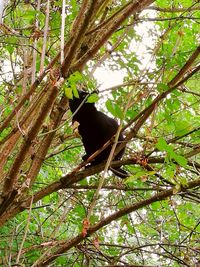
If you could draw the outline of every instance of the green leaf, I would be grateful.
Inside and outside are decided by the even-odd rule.
[[[70,87],[66,87],[64,88],[65,94],[65,96],[70,99],[74,99],[73,98],[72,88]]]
[[[95,93],[92,94],[88,97],[86,102],[89,103],[94,103],[98,101],[99,99],[98,95]]]
[[[170,180],[171,182],[174,177],[176,171],[177,165],[171,162],[172,163],[167,164],[166,167],[166,168],[162,174],[162,175],[164,178]]]
[[[79,98],[79,94],[77,88],[75,84],[73,84],[72,87],[72,89],[74,97]]]
[[[177,153],[174,157],[174,159],[180,166],[185,167],[186,167],[187,163],[187,159],[184,157],[180,155],[177,155]]]
[[[160,150],[161,151],[166,151],[168,155],[169,159],[173,160],[174,159],[180,166],[185,167],[187,164],[187,159],[182,156],[177,154],[176,152],[175,154],[173,147],[170,145],[168,145],[164,138],[160,137],[158,140],[157,145],[156,143],[156,148]]]
[[[14,50],[13,46],[9,45],[7,47],[7,52],[8,50],[9,54],[12,54]]]
[[[189,131],[190,131],[191,125],[190,127],[189,121],[191,121],[192,117],[190,117],[190,120],[186,121],[187,120],[182,120],[182,122],[180,118],[180,120],[176,122],[175,126],[176,134],[175,132],[176,136],[181,136],[185,134]]]
[[[181,175],[180,179],[181,185],[184,186],[188,186],[188,183],[186,177],[182,177]]]
[[[156,143],[156,148],[161,151],[166,151],[166,149],[168,145],[164,138],[162,137],[161,136],[158,140],[157,145]]]
[[[71,84],[76,83],[82,81],[83,81],[83,77],[81,73],[77,71],[73,73],[72,73],[68,79],[68,83],[73,83]]]
[[[119,105],[116,104],[115,106],[115,110],[117,115],[115,116],[122,120],[124,117],[124,116],[123,112],[119,106]]]
[[[124,116],[122,111],[119,106],[109,99],[106,101],[106,106],[108,110],[114,117],[119,117],[117,118],[123,119]]]
[[[106,106],[108,111],[114,116],[116,116],[116,114],[113,103],[109,98],[106,102]]]
[[[161,92],[167,91],[169,88],[166,84],[162,83],[159,83],[157,86],[158,91]]]
[[[171,145],[167,145],[165,149],[165,150],[168,154],[170,158],[173,158],[177,155],[174,151],[172,146]]]
[[[155,171],[146,171],[145,170],[137,172],[135,175],[132,175],[126,179],[126,183],[131,182],[134,180],[138,180],[136,179],[144,177],[152,176],[157,172]]]

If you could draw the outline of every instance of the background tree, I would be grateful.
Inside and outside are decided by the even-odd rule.
[[[1,64],[0,85],[0,184],[1,266],[8,266],[159,266],[199,266],[199,204],[200,169],[199,154],[200,150],[199,81],[199,18],[200,10],[199,1],[155,1],[151,0],[131,1],[84,0],[80,1],[39,1],[4,1],[4,12],[1,4],[0,45]],[[84,169],[85,163],[80,161],[84,152],[81,142],[71,125],[71,114],[68,108],[68,99],[79,87],[92,91],[100,86],[94,75],[103,69],[108,71],[117,70],[123,78],[124,83],[99,91],[99,109],[110,113],[120,121],[119,131],[124,131],[125,141],[117,150],[126,145],[126,155],[122,161],[111,163],[111,160],[94,167]],[[111,166],[123,166],[131,177],[122,181],[106,170]],[[118,151],[113,150],[111,156]]]

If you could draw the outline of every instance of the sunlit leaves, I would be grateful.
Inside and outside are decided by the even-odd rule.
[[[164,151],[167,152],[168,159],[170,160],[174,160],[180,165],[184,167],[187,165],[187,161],[183,156],[179,155],[174,151],[172,146],[168,144],[167,143],[164,138],[160,137],[158,140],[157,145],[156,143],[156,148],[160,150],[160,151]]]
[[[98,95],[96,93],[92,93],[94,94],[89,95],[86,102],[89,103],[94,103],[98,101],[99,99]]]
[[[159,92],[163,92],[168,90],[170,88],[165,84],[161,83],[160,82],[157,86]]]
[[[128,142],[124,159],[129,158],[129,165],[123,167],[131,175],[127,179],[121,180],[108,172],[89,221],[93,225],[103,222],[105,218],[132,205],[135,205],[171,188],[174,194],[171,198],[146,205],[111,222],[59,257],[52,264],[63,266],[103,266],[109,264],[159,265],[174,266],[178,264],[195,265],[193,259],[198,238],[197,219],[200,212],[196,206],[198,199],[197,188],[183,191],[189,182],[198,178],[199,172],[198,166],[199,154],[189,157],[187,153],[194,152],[200,142],[199,121],[199,74],[197,74],[158,103],[153,112],[141,126],[136,135]],[[23,181],[32,170],[31,161],[40,161],[39,148],[43,150],[43,137],[49,139],[53,125],[54,115],[61,108],[58,104],[64,93],[67,98],[79,97],[78,89],[82,89],[89,93],[86,102],[95,104],[98,109],[120,120],[127,127],[124,135],[129,134],[142,117],[141,112],[150,106],[155,98],[169,89],[167,85],[181,69],[193,52],[197,45],[199,30],[197,19],[200,10],[190,10],[190,6],[196,4],[191,0],[181,1],[157,0],[153,5],[159,8],[166,8],[165,12],[147,9],[143,12],[126,20],[108,39],[80,71],[74,71],[65,81],[63,87],[37,137],[31,144],[30,152],[31,156],[20,170],[20,177]],[[42,50],[46,9],[46,1],[40,1],[40,12],[36,11],[38,1],[10,1],[3,21],[15,34],[1,33],[1,61],[0,114],[3,121],[17,105],[22,96],[30,90],[33,54],[36,53],[36,73],[38,77]],[[64,244],[74,239],[83,230],[83,222],[86,217],[99,183],[101,174],[83,178],[83,180],[43,198],[32,206],[30,226],[28,224],[28,237],[25,241],[20,264],[31,266],[42,254],[46,258],[46,253],[55,251],[56,247],[47,246],[53,242]],[[37,192],[43,193],[50,184],[60,183],[60,178],[73,171],[78,172],[77,167],[82,161],[84,150],[81,139],[78,137],[77,128],[73,129],[71,125],[71,113],[67,110],[62,119],[61,123],[54,131],[55,136],[44,159],[39,175],[35,176],[32,188],[25,188],[25,194],[22,200]],[[2,181],[8,176],[6,172],[23,145],[27,142],[27,134],[33,123],[38,117],[42,103],[48,99],[43,93],[44,84],[49,80],[49,72],[38,87],[35,93],[17,114],[5,131],[1,132],[0,141],[14,129],[19,132],[7,142],[10,146],[19,133],[20,137],[8,157],[8,161],[2,172]],[[75,52],[72,62],[73,67],[80,59],[92,56],[82,49],[85,45],[92,50],[101,37],[98,33],[102,27],[101,23],[108,22],[105,28],[105,34],[115,14],[114,19],[118,17],[118,12],[127,1],[106,1],[96,16],[91,16],[91,21]],[[26,231],[28,212],[24,211],[0,229],[1,255],[9,265],[14,265],[16,256]],[[49,64],[60,50],[60,32],[62,0],[50,1],[50,18],[45,55],[45,64]],[[70,0],[66,2],[65,41],[72,45],[70,31],[83,1]],[[101,77],[98,82],[94,82],[95,72],[104,67],[108,70],[117,70],[122,79],[127,84],[111,89],[107,88],[106,77]],[[27,127],[19,123],[28,109],[31,120]],[[94,238],[101,241],[97,250],[93,242]],[[60,58],[52,69],[60,70]],[[99,100],[95,89],[101,90]],[[178,7],[186,11],[174,12]],[[124,111],[127,102],[129,106],[125,115]],[[190,67],[189,72],[194,69],[196,62]],[[14,207],[22,203],[17,199]],[[91,30],[95,31],[91,34],[86,34]],[[77,26],[84,28],[84,23]],[[37,96],[42,101],[37,103]],[[132,121],[139,115],[139,120]]]
[[[66,97],[70,99],[73,99],[73,95],[72,88],[70,87],[65,86],[64,90],[65,92]]]
[[[123,119],[124,115],[123,112],[119,106],[111,100],[109,98],[106,102],[106,106],[109,112],[111,112],[111,114],[115,117],[120,118],[118,119]]]
[[[67,82],[64,86],[65,95],[70,99],[73,99],[73,96],[77,98],[79,97],[78,92],[77,84],[81,82],[82,80],[83,82],[83,77],[80,72],[77,71],[70,75],[68,79],[67,78]]]

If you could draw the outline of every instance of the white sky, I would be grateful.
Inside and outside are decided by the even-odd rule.
[[[114,71],[107,69],[106,70],[103,66],[102,68],[98,68],[96,72],[95,70],[94,76],[96,80],[97,79],[98,84],[100,84],[100,88],[98,89],[102,90],[106,88],[107,88],[123,83],[123,78],[125,74],[124,71],[120,70],[116,70]]]
[[[154,22],[150,23],[146,21],[146,22],[139,23],[136,27],[135,25],[134,28],[137,34],[141,36],[142,40],[139,42],[135,42],[134,38],[130,44],[129,48],[131,51],[135,51],[136,55],[138,58],[142,63],[140,66],[141,69],[149,68],[154,67],[154,64],[151,59],[151,54],[148,50],[148,47],[152,48],[155,46],[155,42],[149,32],[150,30],[155,31],[155,26]],[[108,69],[104,67],[100,67],[94,72],[94,76],[100,86],[100,90],[121,84],[123,83],[123,78],[126,74],[124,70],[117,70],[113,71]],[[152,10],[146,10],[142,12],[141,16],[142,18],[142,14],[148,14],[149,17],[154,17],[156,16],[156,12]]]

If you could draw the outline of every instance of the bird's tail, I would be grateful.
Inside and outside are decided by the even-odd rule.
[[[110,167],[110,169],[114,174],[123,179],[127,178],[129,176],[128,173],[119,167],[120,168],[114,168]]]

